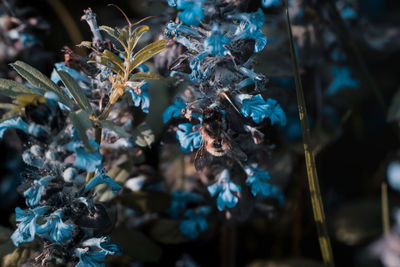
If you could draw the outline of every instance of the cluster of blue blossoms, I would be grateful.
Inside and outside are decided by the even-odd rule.
[[[0,123],[0,138],[2,138],[6,130],[10,128],[18,129],[28,135],[30,147],[24,151],[22,157],[28,167],[24,174],[25,180],[21,187],[28,209],[24,210],[18,207],[15,209],[16,215],[17,227],[11,238],[15,246],[32,241],[39,236],[45,245],[41,257],[43,262],[54,260],[60,263],[66,263],[70,261],[70,256],[74,254],[79,260],[77,266],[104,266],[102,262],[106,255],[121,254],[119,246],[110,243],[110,239],[105,234],[112,223],[108,217],[104,206],[98,203],[93,203],[93,189],[100,184],[108,184],[114,192],[118,192],[122,187],[105,174],[101,167],[103,158],[99,152],[99,145],[92,140],[94,151],[87,151],[78,139],[74,129],[69,125],[54,127],[55,120],[59,120],[62,113],[51,94],[41,106],[49,112],[49,120],[45,123],[26,122],[20,117],[7,120]],[[97,175],[86,184],[84,176],[87,172],[97,171]],[[93,237],[95,232],[97,237]]]
[[[178,82],[188,82],[187,90],[175,99],[174,103],[166,109],[163,115],[163,122],[180,121],[176,128],[176,136],[184,153],[196,152],[195,167],[199,170],[208,169],[208,178],[215,179],[208,187],[209,194],[217,199],[217,210],[229,212],[240,204],[240,199],[250,195],[253,200],[257,197],[274,197],[283,202],[283,196],[278,187],[271,184],[269,173],[258,165],[260,159],[255,156],[257,152],[266,148],[263,138],[264,132],[275,126],[282,127],[286,125],[286,114],[275,99],[269,98],[265,87],[266,77],[254,71],[254,55],[262,50],[267,43],[267,38],[262,31],[264,15],[261,9],[251,13],[242,12],[235,4],[224,1],[208,1],[168,0],[169,5],[177,8],[179,21],[167,23],[164,35],[169,38],[171,46],[183,46],[184,50],[170,67],[170,76],[178,78]],[[207,229],[205,217],[210,211],[209,207],[201,206],[197,211],[189,210],[185,213],[181,226],[181,232],[192,238],[197,237],[198,233]],[[189,201],[196,200],[190,192],[186,194],[175,192]],[[207,160],[207,164],[196,163]],[[172,199],[179,199],[174,194]]]

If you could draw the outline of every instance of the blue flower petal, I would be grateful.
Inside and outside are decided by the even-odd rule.
[[[24,191],[23,195],[26,199],[26,202],[29,207],[34,207],[38,205],[41,199],[44,189],[53,178],[54,177],[48,176],[44,177],[39,180],[34,181],[32,186],[25,191]]]
[[[91,190],[98,185],[102,184],[106,184],[111,187],[112,190],[114,194],[116,194],[123,188],[119,184],[114,181],[111,177],[107,176],[104,170],[98,170],[97,174],[86,184],[85,189],[84,191],[87,192]]]
[[[390,163],[387,168],[387,179],[390,186],[395,190],[400,191],[400,162],[396,161],[394,161]]]
[[[281,1],[279,0],[262,0],[262,6],[265,8],[280,6],[281,5]]]
[[[183,234],[188,237],[192,239],[193,239],[197,238],[200,233],[206,231],[208,228],[208,223],[206,219],[206,217],[210,212],[210,208],[208,207],[200,207],[193,210],[192,209],[185,212],[184,216],[187,218],[183,220],[180,223],[179,228],[182,233]]]
[[[183,9],[183,10],[178,16],[181,21],[187,25],[194,26],[198,26],[200,25],[200,21],[204,19],[204,13],[202,7],[202,2],[204,1],[200,1],[196,0],[198,1],[179,1],[177,4],[178,9]]]
[[[176,137],[179,141],[180,142],[181,150],[186,153],[189,153],[194,151],[194,149],[199,148],[202,140],[202,137],[199,130],[200,125],[195,125],[188,123],[183,123],[178,125],[178,129],[176,132]]]
[[[3,136],[6,130],[10,128],[18,129],[23,131],[28,134],[35,136],[37,136],[43,133],[43,129],[39,126],[33,123],[29,124],[25,122],[19,117],[18,118],[14,118],[6,120],[0,123],[0,138],[3,138]]]
[[[272,125],[277,124],[282,127],[286,125],[286,116],[283,110],[277,102],[277,101],[272,99],[264,100],[261,95],[256,95],[251,98],[247,98],[242,101],[241,112],[245,117],[251,117],[255,123],[261,123],[265,118],[269,118]]]
[[[60,244],[64,243],[72,238],[72,234],[73,226],[72,224],[66,224],[62,221],[63,211],[62,209],[58,209],[49,215],[46,219],[47,219],[46,223],[37,227],[37,235],[43,238],[46,238],[56,243]]]
[[[360,85],[359,81],[352,78],[351,75],[351,68],[349,67],[344,67],[332,66],[331,71],[332,72],[333,80],[326,91],[326,94],[331,95],[337,93],[340,89],[344,88],[357,89]]]
[[[214,55],[227,55],[229,51],[226,47],[230,42],[230,39],[221,32],[218,25],[214,24],[212,29],[211,34],[208,38],[206,38],[204,42],[204,46],[207,52]]]
[[[174,101],[173,105],[171,105],[164,111],[163,116],[163,122],[166,123],[172,118],[175,118],[180,116],[182,112],[182,110],[186,108],[186,103],[180,98],[182,97],[177,97]]]
[[[146,113],[150,112],[149,111],[150,101],[150,96],[148,92],[145,90],[149,87],[148,82],[145,82],[140,89],[140,94],[136,93],[133,89],[129,89],[125,91],[129,93],[130,93],[135,107],[141,107],[142,111]]]
[[[80,260],[76,266],[77,267],[105,267],[105,265],[103,262],[106,255],[104,251],[89,251],[89,248],[76,248],[75,250],[75,254],[79,259]]]
[[[121,255],[122,253],[121,249],[118,245],[110,243],[110,237],[106,236],[108,237],[92,238],[87,240],[82,243],[83,246],[95,247],[101,250],[106,255],[110,254],[111,255]]]
[[[99,151],[98,149],[95,151],[91,153],[87,151],[81,143],[80,141],[72,141],[64,146],[68,151],[72,151],[76,153],[76,158],[73,165],[78,168],[89,172],[93,172],[97,169],[101,167],[102,161],[102,156]],[[91,146],[94,147],[99,148],[100,146],[95,141],[91,139],[90,142]]]
[[[232,208],[237,205],[238,199],[232,192],[241,192],[241,187],[230,180],[230,176],[229,171],[226,169],[221,172],[218,178],[218,180],[215,184],[208,186],[208,190],[211,196],[214,196],[218,194],[217,201],[217,207],[221,212],[225,207]]]
[[[15,246],[19,247],[19,244],[33,241],[35,236],[37,226],[35,221],[46,212],[48,211],[49,207],[38,207],[34,209],[30,209],[26,212],[18,207],[15,209],[16,213],[16,221],[19,222],[17,228],[11,236],[11,238]]]

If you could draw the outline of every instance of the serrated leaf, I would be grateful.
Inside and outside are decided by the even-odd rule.
[[[144,213],[151,212],[161,212],[167,210],[170,206],[171,198],[169,194],[163,192],[157,191],[135,191],[137,192],[132,192],[118,196],[114,199],[126,207],[128,207],[140,212]]]
[[[66,93],[59,87],[47,77],[38,70],[27,64],[21,61],[17,61],[10,65],[25,79],[32,85],[40,90],[45,91],[51,91],[57,94],[59,101],[70,108],[72,108],[73,104]]]
[[[151,226],[150,231],[150,236],[155,240],[162,243],[167,244],[179,244],[184,243],[190,241],[189,239],[182,234],[179,228],[180,221],[169,219],[161,219],[159,220],[158,220]]]
[[[161,248],[144,234],[138,231],[129,229],[117,228],[112,231],[111,236],[111,240],[120,246],[121,246],[124,255],[128,255],[134,260],[146,262],[154,262],[158,261],[162,254]]]
[[[8,103],[0,103],[0,109],[6,109],[11,110],[17,108],[17,105],[12,104]]]
[[[131,63],[130,69],[130,73],[132,71],[141,64],[149,59],[166,48],[165,41],[166,40],[161,40],[156,42],[155,42],[146,46],[140,50],[134,55],[134,59]]]
[[[84,47],[89,49],[93,49],[92,44],[92,42],[88,41],[83,41],[79,44],[75,46],[80,47]]]
[[[33,94],[40,95],[40,93],[39,93],[33,89],[26,86],[17,82],[11,80],[5,79],[0,78],[0,94],[13,98],[21,94]]]
[[[104,50],[102,53],[102,55],[108,59],[111,62],[115,65],[121,69],[119,70],[123,72],[125,69],[124,63],[122,59],[118,56],[113,53],[109,50]]]
[[[89,139],[86,133],[86,129],[92,128],[92,123],[87,112],[84,110],[78,110],[80,111],[72,112],[68,115],[70,119],[77,132],[80,139],[84,145],[86,150],[90,152],[92,152],[96,149],[90,145]]]
[[[141,147],[150,147],[153,142],[154,142],[155,138],[155,136],[151,128],[148,126],[144,124],[140,125],[135,131],[134,138],[136,144]]]
[[[150,79],[159,80],[163,79],[163,77],[155,73],[151,73],[139,72],[132,75],[129,80],[132,81],[139,80],[143,80]]]
[[[110,121],[103,120],[99,122],[101,123],[102,128],[106,128],[111,130],[113,131],[122,137],[127,138],[131,137],[131,134],[130,134],[124,130],[125,129],[121,127]]]
[[[60,70],[61,71],[56,70],[57,73],[61,79],[63,83],[67,89],[71,94],[80,107],[84,110],[85,110],[91,115],[93,114],[93,110],[86,96],[78,84],[67,72]]]

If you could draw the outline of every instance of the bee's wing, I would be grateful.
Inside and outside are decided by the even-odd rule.
[[[198,171],[202,169],[207,165],[207,161],[208,157],[204,142],[202,141],[200,146],[196,153],[194,163],[196,170],[198,170]]]
[[[241,161],[247,161],[247,156],[242,150],[236,142],[231,139],[227,133],[223,132],[223,135],[230,145],[230,150],[229,155],[234,158]]]

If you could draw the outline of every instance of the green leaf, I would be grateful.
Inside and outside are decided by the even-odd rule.
[[[104,50],[102,54],[105,57],[111,62],[119,68],[122,73],[125,69],[124,63],[122,59],[118,56],[113,53],[109,50]]]
[[[161,248],[144,234],[138,231],[129,229],[117,228],[112,231],[111,236],[112,241],[121,246],[124,255],[128,255],[134,260],[146,262],[155,262],[159,260],[162,254]]]
[[[138,191],[136,192],[132,192],[117,196],[115,200],[125,206],[144,213],[149,212],[161,212],[167,210],[170,206],[171,198],[169,194],[163,192],[157,191]]]
[[[127,49],[127,47],[125,43],[123,38],[120,38],[124,36],[117,36],[117,30],[114,29],[114,28],[107,26],[103,25],[98,28],[103,31],[104,31],[109,35],[115,39],[117,41],[123,46],[126,51]]]
[[[136,53],[130,67],[130,72],[132,71],[141,64],[149,59],[166,48],[165,41],[166,40],[161,40],[156,42],[155,42],[146,46],[140,50]]]
[[[40,90],[45,91],[51,91],[57,94],[59,101],[70,108],[73,108],[73,103],[65,92],[47,77],[35,68],[21,61],[17,61],[10,65],[24,78],[32,85]]]
[[[129,81],[141,80],[150,79],[159,80],[163,79],[163,77],[155,73],[151,73],[137,72],[139,73],[135,73],[130,77]]]
[[[11,110],[17,108],[18,106],[13,104],[7,103],[0,103],[0,109],[6,109]]]
[[[17,82],[11,80],[5,79],[0,78],[0,94],[2,94],[12,98],[16,97],[21,94],[33,94],[40,95],[40,93],[39,93],[33,89],[26,86]]]
[[[132,33],[129,38],[130,48],[131,50],[128,52],[132,52],[136,46],[139,40],[141,39],[142,35],[150,29],[147,25],[142,25],[134,29]]]
[[[155,140],[155,136],[151,128],[145,124],[141,124],[135,131],[134,138],[137,145],[141,147],[151,147],[151,145],[154,141]]]
[[[19,116],[18,112],[15,112],[12,111],[8,112],[2,115],[2,118],[1,116],[0,122],[2,122],[9,119],[14,118]]]
[[[70,119],[76,130],[80,139],[83,143],[87,151],[92,152],[96,149],[90,145],[89,139],[86,133],[86,129],[92,128],[92,123],[87,112],[83,110],[80,110],[76,112],[71,112],[69,115]]]
[[[99,122],[101,123],[102,128],[106,128],[111,130],[113,131],[122,137],[127,138],[131,137],[131,134],[130,134],[124,130],[125,129],[121,127],[110,121],[103,120]]]
[[[63,71],[58,71],[56,70],[62,81],[65,86],[71,94],[80,107],[85,110],[91,115],[93,114],[93,110],[86,96],[78,84],[67,72]]]
[[[190,241],[189,239],[182,234],[179,228],[180,221],[169,219],[160,219],[155,222],[151,227],[150,232],[150,236],[155,240],[161,243],[168,244],[179,244],[184,243]]]

